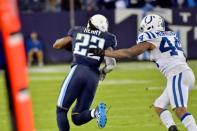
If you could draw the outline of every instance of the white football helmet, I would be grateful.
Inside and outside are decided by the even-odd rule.
[[[90,21],[91,23],[91,24],[97,28],[97,29],[101,31],[106,32],[108,31],[108,21],[106,17],[102,15],[98,14],[97,14],[93,16],[89,19],[87,26],[88,27],[90,27]]]
[[[141,33],[151,31],[165,31],[165,23],[163,18],[158,15],[154,14],[150,14],[150,15],[145,16],[142,20],[139,27],[139,32]]]

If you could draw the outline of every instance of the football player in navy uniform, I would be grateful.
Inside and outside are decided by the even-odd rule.
[[[70,128],[67,116],[68,111],[71,106],[76,99],[76,104],[72,112],[72,120],[75,125],[81,125],[86,123],[95,118],[97,118],[97,121],[99,128],[104,128],[106,124],[107,120],[106,113],[106,104],[101,102],[95,109],[90,110],[91,105],[98,85],[99,79],[103,79],[106,73],[110,72],[115,67],[116,63],[115,59],[108,57],[92,56],[92,54],[87,52],[89,48],[100,48],[106,50],[111,50],[117,45],[116,36],[108,32],[108,20],[102,15],[97,14],[91,17],[88,22],[87,27],[74,27],[70,29],[67,36],[57,40],[52,47],[56,49],[61,49],[65,48],[68,49],[72,44],[73,60],[70,72],[64,81],[62,85],[57,104],[57,123],[60,131],[69,131]],[[100,65],[103,60],[105,60],[105,66],[99,70]]]

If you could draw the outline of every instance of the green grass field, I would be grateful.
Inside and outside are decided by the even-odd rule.
[[[105,81],[101,82],[97,91],[92,107],[95,107],[101,100],[112,106],[108,114],[108,122],[106,128],[102,129],[102,131],[166,131],[165,127],[160,123],[159,119],[151,106],[155,99],[160,95],[162,91],[165,87],[166,80],[155,67],[155,65],[149,62],[132,62],[128,63],[119,63],[116,69],[108,75]],[[29,70],[30,78],[30,90],[33,103],[33,107],[36,130],[39,131],[58,131],[56,124],[56,116],[55,112],[56,108],[56,103],[60,88],[61,83],[67,74],[69,70],[69,65],[55,65],[53,66],[37,67],[33,67]],[[2,77],[2,71],[0,74],[0,131],[10,131],[9,120],[7,108],[6,92],[3,78]],[[96,120],[92,120],[91,122],[87,124],[80,127],[74,126],[71,121],[70,121],[71,127],[71,131],[101,131],[96,124]],[[192,90],[190,94],[189,106],[188,110],[193,113],[193,114],[197,120],[197,90]],[[189,65],[191,66],[195,73],[197,78],[197,61],[189,61]],[[175,119],[179,128],[183,131],[186,131],[179,120]],[[68,116],[70,120],[70,118],[70,111]]]

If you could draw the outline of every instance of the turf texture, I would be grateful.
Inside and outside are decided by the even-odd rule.
[[[107,75],[106,79],[102,82],[100,82],[92,107],[93,108],[101,101],[106,103],[107,105],[111,107],[108,113],[108,121],[106,127],[103,129],[99,129],[96,124],[96,120],[93,120],[87,124],[79,127],[73,125],[71,119],[70,121],[71,131],[138,131],[166,131],[165,127],[161,123],[158,117],[155,113],[153,107],[152,109],[152,104],[157,97],[161,94],[166,84],[166,80],[156,68],[155,64],[148,62],[129,62],[125,63],[118,63],[116,68],[114,71]],[[29,80],[30,78],[29,86],[32,99],[34,116],[36,131],[58,131],[56,124],[56,103],[62,82],[68,73],[70,68],[70,65],[51,65],[53,66],[35,67],[31,67],[29,70]],[[7,105],[7,101],[6,88],[4,82],[3,76],[3,72],[0,72],[0,131],[10,131],[10,125],[9,114]],[[194,116],[197,121],[197,90],[195,89],[190,92],[190,96],[188,105],[188,109]],[[197,61],[189,61],[189,63],[197,78]],[[178,126],[181,131],[186,131],[186,129],[182,126],[180,121],[173,115]],[[68,116],[70,120],[70,112],[69,112]]]

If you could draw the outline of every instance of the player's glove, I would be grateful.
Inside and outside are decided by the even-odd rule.
[[[102,81],[105,79],[106,74],[104,70],[104,68],[102,68],[101,70],[100,68],[99,80]]]
[[[92,53],[91,57],[92,56],[104,56],[105,55],[105,51],[103,49],[99,48],[89,48],[88,51],[88,53]]]

